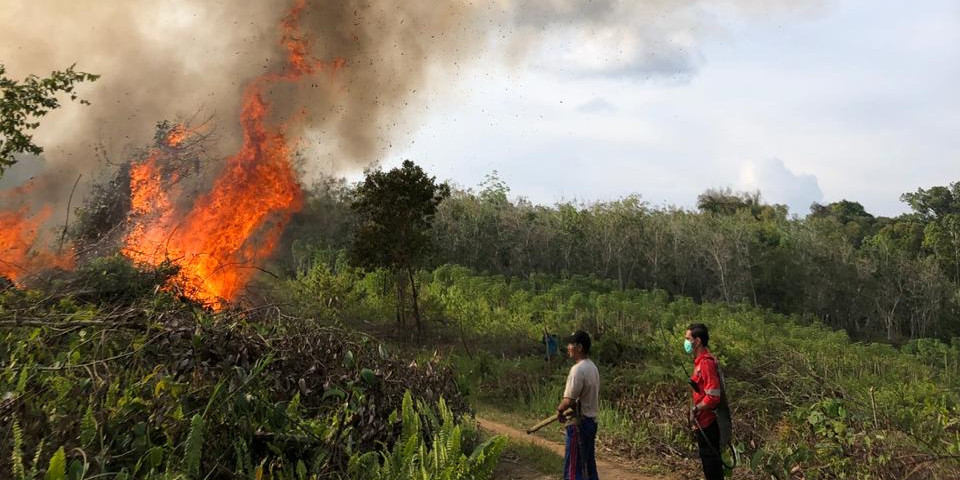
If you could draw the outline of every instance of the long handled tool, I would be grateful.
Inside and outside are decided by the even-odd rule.
[[[535,425],[527,429],[526,432],[527,434],[531,434],[548,425],[558,420],[555,414],[551,416],[546,418]],[[572,416],[575,412],[572,408],[568,408],[563,414],[566,418]]]

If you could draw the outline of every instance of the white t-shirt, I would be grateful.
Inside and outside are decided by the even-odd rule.
[[[564,392],[562,397],[578,400],[580,404],[581,414],[586,417],[596,418],[598,413],[599,399],[599,390],[600,382],[598,369],[594,363],[588,358],[580,361],[572,366],[568,375]]]

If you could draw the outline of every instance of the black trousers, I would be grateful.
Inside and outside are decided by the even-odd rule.
[[[720,432],[716,420],[711,425],[696,432],[698,442],[699,452],[703,468],[704,474],[706,480],[723,480],[724,476],[724,471],[722,461],[719,454],[720,448]]]

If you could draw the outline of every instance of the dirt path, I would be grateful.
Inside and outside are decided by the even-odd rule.
[[[508,436],[512,441],[530,443],[554,452],[562,458],[564,454],[564,445],[532,435],[527,435],[525,432],[509,426],[483,418],[477,418],[480,428],[495,434],[500,434]],[[597,461],[598,476],[604,480],[664,480],[668,477],[656,477],[635,472],[625,467],[606,460],[598,456]]]

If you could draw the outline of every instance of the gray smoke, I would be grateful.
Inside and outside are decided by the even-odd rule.
[[[694,75],[702,59],[697,47],[707,33],[715,29],[711,8],[727,8],[751,14],[798,3],[745,0],[710,2],[703,0],[592,0],[402,1],[390,2],[311,0],[300,25],[314,57],[321,60],[345,59],[345,67],[335,77],[322,72],[298,86],[280,85],[268,94],[275,105],[271,118],[277,122],[302,114],[303,129],[290,132],[307,160],[305,170],[332,172],[364,166],[381,159],[398,137],[413,131],[413,120],[449,87],[481,67],[483,61],[543,62],[539,50],[559,52],[560,62],[542,67],[574,75],[601,75],[640,78]],[[177,0],[155,1],[33,0],[29,2],[7,1],[0,13],[0,58],[11,76],[40,75],[75,64],[79,70],[103,75],[100,80],[79,90],[92,106],[68,105],[46,117],[35,138],[45,149],[47,171],[69,179],[60,183],[71,185],[78,172],[91,173],[98,165],[93,147],[103,144],[103,155],[117,163],[132,155],[131,148],[151,144],[156,121],[214,117],[217,157],[234,152],[240,142],[238,119],[244,85],[260,74],[281,71],[286,61],[278,27],[292,1],[219,1]]]
[[[282,70],[286,62],[278,26],[292,2],[82,1],[37,0],[6,5],[0,15],[0,57],[13,77],[44,73],[74,64],[81,70],[103,75],[98,82],[82,87],[81,93],[93,106],[68,105],[45,118],[36,138],[46,149],[47,162],[52,166],[63,164],[89,168],[93,166],[93,146],[102,142],[111,156],[126,155],[125,147],[149,145],[157,121],[212,115],[224,154],[239,144],[238,117],[243,86],[259,74]],[[272,92],[279,104],[272,114],[277,121],[305,110],[308,128],[323,135],[338,157],[347,164],[362,165],[374,160],[388,142],[390,130],[410,93],[420,88],[427,65],[460,59],[464,46],[473,40],[467,24],[469,9],[457,3],[439,7],[430,2],[400,2],[395,7],[359,1],[312,2],[300,25],[318,60],[346,59],[346,66],[335,79],[321,74],[306,81],[306,87]]]

